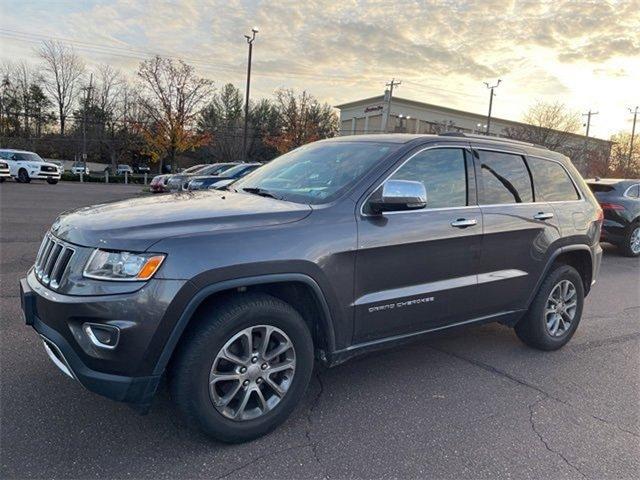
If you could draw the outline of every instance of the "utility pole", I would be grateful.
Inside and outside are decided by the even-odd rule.
[[[249,110],[250,88],[251,65],[252,61],[252,48],[258,29],[256,26],[251,29],[252,35],[244,35],[249,47],[248,52],[247,83],[246,81],[246,93],[244,117],[244,130],[243,134],[242,157],[242,161],[246,163],[247,157],[247,146],[248,124]]]
[[[633,114],[633,120],[631,137],[626,172],[624,173],[628,174],[631,165],[634,142],[636,124],[639,107],[637,106],[633,110],[629,107],[629,112]]]
[[[92,83],[93,73],[90,76],[90,82],[88,87],[86,87],[86,93],[84,109],[83,116],[83,151],[82,155],[83,161],[83,166],[86,167],[87,153],[86,129],[87,117],[87,112],[89,105],[92,87]]]
[[[501,79],[498,79],[497,83],[494,85],[489,85],[489,83],[487,82],[483,82],[490,91],[490,95],[489,108],[487,118],[486,131],[486,135],[489,135],[490,131],[490,126],[492,111],[492,103],[494,95],[494,89],[498,87],[501,83]]]
[[[384,127],[385,134],[389,132],[389,120],[391,116],[391,106],[393,94],[394,86],[402,85],[400,81],[396,81],[393,77],[390,83],[385,84],[386,87],[389,87],[389,94],[387,102],[387,112],[386,123]]]
[[[599,114],[599,112],[593,112],[590,110],[585,114],[582,115],[587,117],[586,130],[585,137],[589,137],[590,125],[592,116]],[[586,144],[586,139],[585,141],[585,146]]]

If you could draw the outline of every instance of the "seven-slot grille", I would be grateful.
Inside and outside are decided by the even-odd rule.
[[[57,289],[64,274],[75,251],[74,249],[64,244],[58,240],[49,233],[47,233],[40,247],[34,267],[35,275],[44,285],[48,285],[53,289]]]

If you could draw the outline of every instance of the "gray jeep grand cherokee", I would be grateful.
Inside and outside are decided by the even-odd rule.
[[[188,421],[219,440],[237,443],[263,435],[284,421],[304,394],[316,361],[331,367],[360,353],[452,327],[496,321],[512,326],[523,343],[542,350],[558,349],[570,340],[581,318],[583,302],[597,276],[601,257],[599,239],[603,215],[589,188],[566,157],[538,146],[494,138],[467,136],[372,135],[332,139],[309,144],[276,159],[220,192],[210,191],[128,200],[85,208],[60,215],[44,238],[35,264],[20,285],[26,322],[38,332],[53,363],[89,390],[147,411],[162,377],[167,378],[171,396]]]

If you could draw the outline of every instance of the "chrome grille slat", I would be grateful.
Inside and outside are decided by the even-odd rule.
[[[71,259],[76,250],[62,242],[49,233],[47,233],[41,245],[34,267],[35,274],[39,281],[53,289],[57,289],[70,263]]]

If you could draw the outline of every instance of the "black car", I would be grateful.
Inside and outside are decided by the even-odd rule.
[[[164,377],[173,400],[189,422],[213,437],[232,443],[262,436],[283,422],[304,396],[315,362],[331,367],[358,355],[453,327],[498,322],[513,327],[523,343],[541,350],[555,350],[566,344],[578,328],[585,299],[597,279],[602,252],[599,240],[603,216],[595,198],[568,158],[541,147],[503,139],[468,135],[366,135],[333,138],[305,145],[269,162],[222,191],[203,191],[188,195],[134,198],[61,214],[46,234],[32,267],[20,282],[24,319],[39,335],[53,364],[89,390],[147,411]]]
[[[186,189],[191,191],[196,190],[205,190],[210,188],[215,189],[220,189],[225,187],[234,181],[247,175],[262,165],[259,163],[248,163],[244,164],[240,164],[228,169],[217,175],[202,176],[198,175],[194,176],[188,183]]]
[[[596,178],[587,182],[604,212],[604,220],[601,237],[602,241],[608,242],[617,246],[624,255],[632,257],[640,257],[640,179],[604,179]]]
[[[185,190],[189,181],[197,175],[217,175],[239,164],[235,162],[226,162],[224,163],[215,163],[202,165],[201,168],[194,168],[188,169],[178,174],[172,175],[168,180],[166,185],[169,191],[178,191]]]

